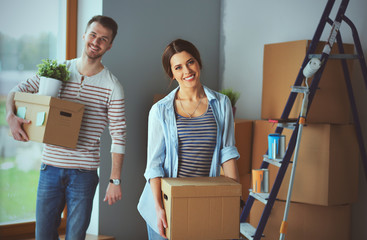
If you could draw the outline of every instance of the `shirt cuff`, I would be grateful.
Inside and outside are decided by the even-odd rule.
[[[240,156],[238,152],[236,147],[234,146],[229,146],[231,147],[226,147],[221,150],[221,164],[222,164],[227,161],[231,159],[239,159]]]
[[[158,168],[151,168],[149,171],[145,172],[144,176],[149,183],[150,179],[156,178],[159,177],[164,177],[164,172],[162,168],[156,167]]]
[[[116,144],[112,144],[111,147],[110,152],[121,154],[125,154],[125,146],[123,145]]]

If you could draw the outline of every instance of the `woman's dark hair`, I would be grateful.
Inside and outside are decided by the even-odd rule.
[[[111,43],[112,43],[114,39],[117,34],[118,26],[116,22],[111,18],[106,16],[101,15],[97,15],[93,17],[92,17],[89,21],[86,27],[85,33],[87,31],[89,27],[93,22],[97,22],[101,24],[102,26],[111,30],[112,30],[112,36]]]
[[[185,51],[193,56],[199,64],[201,70],[202,64],[199,51],[197,49],[191,42],[184,40],[180,39],[176,39],[169,44],[164,51],[162,57],[162,64],[164,69],[166,73],[170,78],[171,79],[173,78],[173,74],[172,74],[170,61],[173,55],[177,53],[179,53]]]

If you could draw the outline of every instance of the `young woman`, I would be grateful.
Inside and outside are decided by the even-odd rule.
[[[215,177],[220,175],[220,168],[223,167],[224,175],[233,179],[239,181],[238,171],[236,161],[239,157],[234,138],[234,124],[231,103],[227,97],[202,85],[200,81],[200,74],[202,66],[199,52],[193,44],[180,38],[167,45],[162,57],[163,68],[171,80],[176,80],[179,86],[164,98],[152,106],[149,114],[148,129],[148,146],[147,167],[144,175],[147,182],[139,202],[138,207],[140,213],[147,223],[149,240],[166,239],[165,230],[167,226],[166,216],[161,197],[161,177],[195,177],[206,176]]]

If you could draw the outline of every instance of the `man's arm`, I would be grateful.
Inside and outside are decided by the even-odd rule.
[[[112,151],[112,165],[111,170],[110,179],[121,179],[121,174],[124,156],[124,154],[114,153]],[[104,200],[105,202],[108,201],[108,204],[111,205],[113,204],[122,198],[121,183],[120,185],[116,185],[112,183],[109,183],[107,188],[106,193]]]
[[[17,117],[15,113],[15,107],[14,98],[15,92],[10,92],[8,95],[6,105],[6,114],[7,112],[6,119],[7,121],[14,139],[20,141],[28,141],[29,139],[25,131],[23,130],[22,125],[25,124],[29,124],[31,120],[27,120]]]

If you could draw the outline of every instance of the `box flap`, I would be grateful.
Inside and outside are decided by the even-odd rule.
[[[84,110],[84,105],[80,103],[70,101],[52,97],[51,96],[47,96],[29,93],[20,92],[16,92],[14,98],[15,101],[27,102],[28,103],[43,105],[49,105],[53,107],[60,108],[66,108],[70,111],[77,112]]]
[[[193,177],[191,178],[162,178],[162,191],[166,194],[170,195],[173,197],[200,197],[207,196],[205,197],[224,196],[242,196],[242,188],[240,184],[229,178],[223,177]]]
[[[15,101],[19,101],[31,103],[36,104],[45,105],[49,105],[51,98],[50,96],[45,96],[36,94],[20,92],[16,92],[14,98]]]

